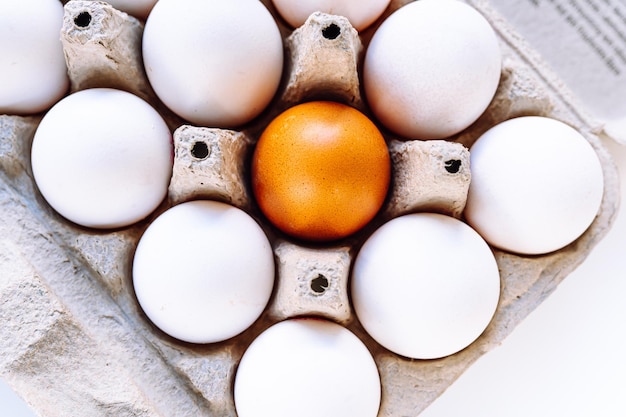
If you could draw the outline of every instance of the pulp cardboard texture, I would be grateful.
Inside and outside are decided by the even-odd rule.
[[[376,25],[359,36],[344,18],[315,13],[303,27],[293,31],[277,17],[287,50],[286,79],[271,107],[251,124],[236,132],[188,126],[158,103],[142,71],[140,51],[142,23],[101,2],[69,1],[62,35],[73,91],[88,87],[122,87],[150,101],[164,115],[174,133],[176,155],[168,199],[147,219],[123,230],[101,231],[85,229],[63,219],[46,204],[33,182],[29,159],[30,143],[41,116],[0,115],[0,374],[41,416],[236,416],[231,388],[237,365],[245,349],[260,332],[279,320],[302,315],[322,316],[347,326],[368,346],[378,366],[383,389],[379,417],[416,416],[480,356],[499,344],[590,252],[611,226],[618,203],[617,172],[598,136],[606,133],[580,108],[551,68],[487,1],[469,0],[497,30],[504,56],[501,83],[491,106],[475,124],[449,141],[400,141],[387,134],[395,169],[390,196],[380,215],[363,232],[330,246],[309,247],[284,237],[263,221],[249,193],[247,166],[257,136],[271,118],[294,103],[315,98],[332,98],[368,111],[359,91],[359,62]],[[438,360],[410,360],[390,353],[369,337],[353,315],[348,292],[350,264],[365,238],[388,218],[415,211],[438,211],[460,218],[470,180],[467,149],[479,135],[498,122],[520,115],[539,115],[557,118],[578,128],[595,149],[604,169],[605,191],[601,209],[593,224],[578,240],[559,251],[541,256],[523,257],[493,249],[501,272],[501,299],[493,321],[477,341],[458,353]],[[133,251],[142,233],[154,218],[170,206],[194,198],[214,198],[244,208],[261,223],[273,243],[277,262],[276,289],[264,314],[251,328],[226,342],[197,346],[177,341],[158,330],[143,314],[133,294],[131,271]],[[93,16],[88,26],[77,27],[73,19],[83,11]],[[326,38],[321,30],[333,23],[341,29],[338,38]],[[393,1],[382,19],[409,1]],[[449,160],[462,161],[456,173],[445,169]],[[269,0],[264,2],[276,16]],[[315,401],[324,400],[316,392]]]
[[[570,88],[573,96],[571,102],[588,113],[587,118],[597,131],[603,131],[621,144],[626,144],[626,73],[626,3],[619,0],[495,0],[493,4],[494,9],[501,13],[520,34],[538,51],[546,62]]]

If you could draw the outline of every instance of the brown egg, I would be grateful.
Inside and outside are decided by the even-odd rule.
[[[390,176],[390,158],[384,138],[374,123],[359,111],[349,106],[333,102],[310,102],[295,106],[282,113],[271,122],[260,137],[252,160],[252,182],[254,194],[261,209],[268,219],[278,228],[288,234],[301,239],[316,241],[331,241],[351,235],[371,221],[383,204],[389,186]]]

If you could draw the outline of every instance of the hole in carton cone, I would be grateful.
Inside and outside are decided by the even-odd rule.
[[[314,292],[318,294],[322,294],[323,293],[328,289],[329,285],[329,281],[324,275],[320,274],[317,274],[319,275],[315,278],[311,280],[311,290]]]
[[[192,156],[198,159],[206,159],[209,155],[209,149],[208,145],[204,142],[200,141],[198,141],[193,144],[191,151]]]
[[[445,168],[447,172],[452,173],[458,173],[460,169],[462,162],[459,160],[454,159],[452,160],[445,161]]]
[[[91,15],[87,12],[82,12],[80,13],[74,17],[74,24],[79,27],[84,28],[88,27],[91,21]]]
[[[333,23],[323,29],[322,32],[323,37],[330,40],[336,39],[341,33],[341,28],[337,25]]]

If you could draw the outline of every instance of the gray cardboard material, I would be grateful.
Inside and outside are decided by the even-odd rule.
[[[620,143],[626,143],[626,3],[619,0],[492,0],[492,5],[532,47],[536,49],[572,92],[575,97],[574,104],[589,112],[592,118],[596,119],[598,127]]]

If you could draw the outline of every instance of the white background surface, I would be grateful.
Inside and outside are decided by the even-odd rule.
[[[0,380],[0,416],[7,417],[32,417],[36,415],[33,412],[15,393],[4,381]]]

